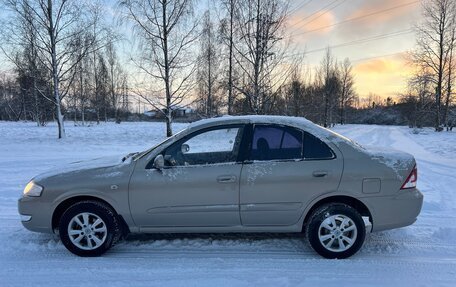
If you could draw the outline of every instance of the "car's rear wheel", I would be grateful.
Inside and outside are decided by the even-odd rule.
[[[73,253],[79,256],[99,256],[106,252],[120,238],[120,227],[118,217],[110,207],[103,203],[96,201],[83,201],[74,204],[67,209],[63,214],[60,220],[59,227],[59,235],[65,247]]]
[[[337,258],[341,259],[349,257],[356,253],[361,247],[364,242],[366,232],[363,219],[359,212],[350,206],[339,203],[334,203],[321,206],[313,212],[308,222],[306,231],[308,240],[314,250],[323,257],[332,259]]]

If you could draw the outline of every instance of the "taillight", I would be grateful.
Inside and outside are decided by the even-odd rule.
[[[417,167],[415,166],[408,177],[407,178],[403,185],[402,185],[401,189],[405,189],[416,188],[417,182]]]

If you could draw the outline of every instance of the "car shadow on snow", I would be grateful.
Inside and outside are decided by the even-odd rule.
[[[151,249],[155,250],[170,249],[175,249],[207,252],[207,253],[223,251],[230,252],[243,251],[248,252],[271,253],[277,253],[303,255],[309,255],[319,257],[312,249],[308,243],[303,233],[239,233],[217,234],[191,234],[183,233],[181,234],[131,234],[123,241],[126,246],[138,246],[139,249]],[[364,255],[387,254],[391,255],[400,253],[415,248],[416,238],[412,236],[408,236],[404,230],[397,230],[380,232],[367,234],[365,243],[358,254],[362,256]],[[353,258],[359,258],[356,254]]]
[[[224,253],[235,255],[241,253],[250,253],[293,256],[299,256],[315,258],[321,258],[312,250],[303,233],[226,233],[222,234],[216,233],[163,233],[161,234],[130,234],[123,240],[117,243],[113,249],[105,255],[110,256],[116,256],[116,254],[137,253],[184,254],[182,253],[201,254],[208,256]],[[14,232],[15,240],[6,240],[8,246],[2,250],[5,255],[14,250],[14,254],[20,250],[27,252],[34,252],[50,254],[55,253],[67,253],[57,234],[56,235],[28,233],[22,230]],[[403,250],[407,236],[400,231],[372,233],[366,237],[366,242],[360,251],[359,255],[376,254],[396,254]]]
[[[178,248],[177,252],[182,251],[198,251],[209,254],[213,252],[229,252],[227,253],[246,252],[288,254],[319,256],[313,251],[303,233],[229,233],[225,234],[209,233],[180,233],[178,234],[130,234],[117,248],[134,251],[134,249],[141,250],[161,251],[165,250],[172,251]],[[360,249],[360,254],[378,254],[387,253],[398,254],[403,247],[403,240],[395,240],[395,235],[390,232],[381,232],[367,235],[365,245]]]
[[[297,233],[228,233],[224,234],[208,233],[183,233],[175,234],[167,233],[165,234],[130,234],[120,245],[124,248],[129,248],[135,246],[141,250],[145,249],[170,250],[174,249],[207,252],[219,251],[234,252],[239,251],[262,252],[280,252],[284,253],[289,252],[300,252],[304,253],[313,252],[307,242],[303,234]]]

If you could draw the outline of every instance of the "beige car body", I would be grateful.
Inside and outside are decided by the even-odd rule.
[[[301,232],[311,211],[322,204],[329,202],[342,202],[350,204],[364,217],[369,219],[373,232],[406,226],[414,223],[421,209],[423,197],[417,188],[401,190],[402,185],[416,164],[413,156],[402,152],[364,148],[345,138],[302,118],[267,116],[242,116],[238,117],[224,117],[196,122],[180,133],[151,149],[124,159],[108,160],[104,159],[72,164],[67,168],[39,175],[32,181],[44,188],[40,197],[23,196],[19,201],[19,213],[30,220],[21,222],[28,230],[51,233],[57,230],[59,218],[66,209],[77,201],[88,199],[97,199],[110,205],[122,219],[125,229],[132,233],[227,232]],[[156,169],[151,165],[156,157],[175,142],[202,129],[231,125],[251,126],[259,124],[289,126],[305,131],[315,136],[328,145],[334,153],[334,158],[326,160],[245,161],[205,165],[175,167]]]

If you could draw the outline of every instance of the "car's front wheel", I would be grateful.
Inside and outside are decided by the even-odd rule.
[[[366,231],[363,219],[357,210],[345,204],[338,203],[334,203],[321,206],[312,213],[307,225],[307,237],[309,242],[313,249],[323,257],[332,259],[337,258],[341,259],[349,257],[356,253],[361,247],[364,242]]]
[[[67,249],[78,256],[99,256],[106,252],[115,242],[120,236],[120,229],[118,217],[110,207],[103,203],[96,201],[81,201],[70,206],[63,214],[60,220],[59,227],[59,234],[62,242]]]

